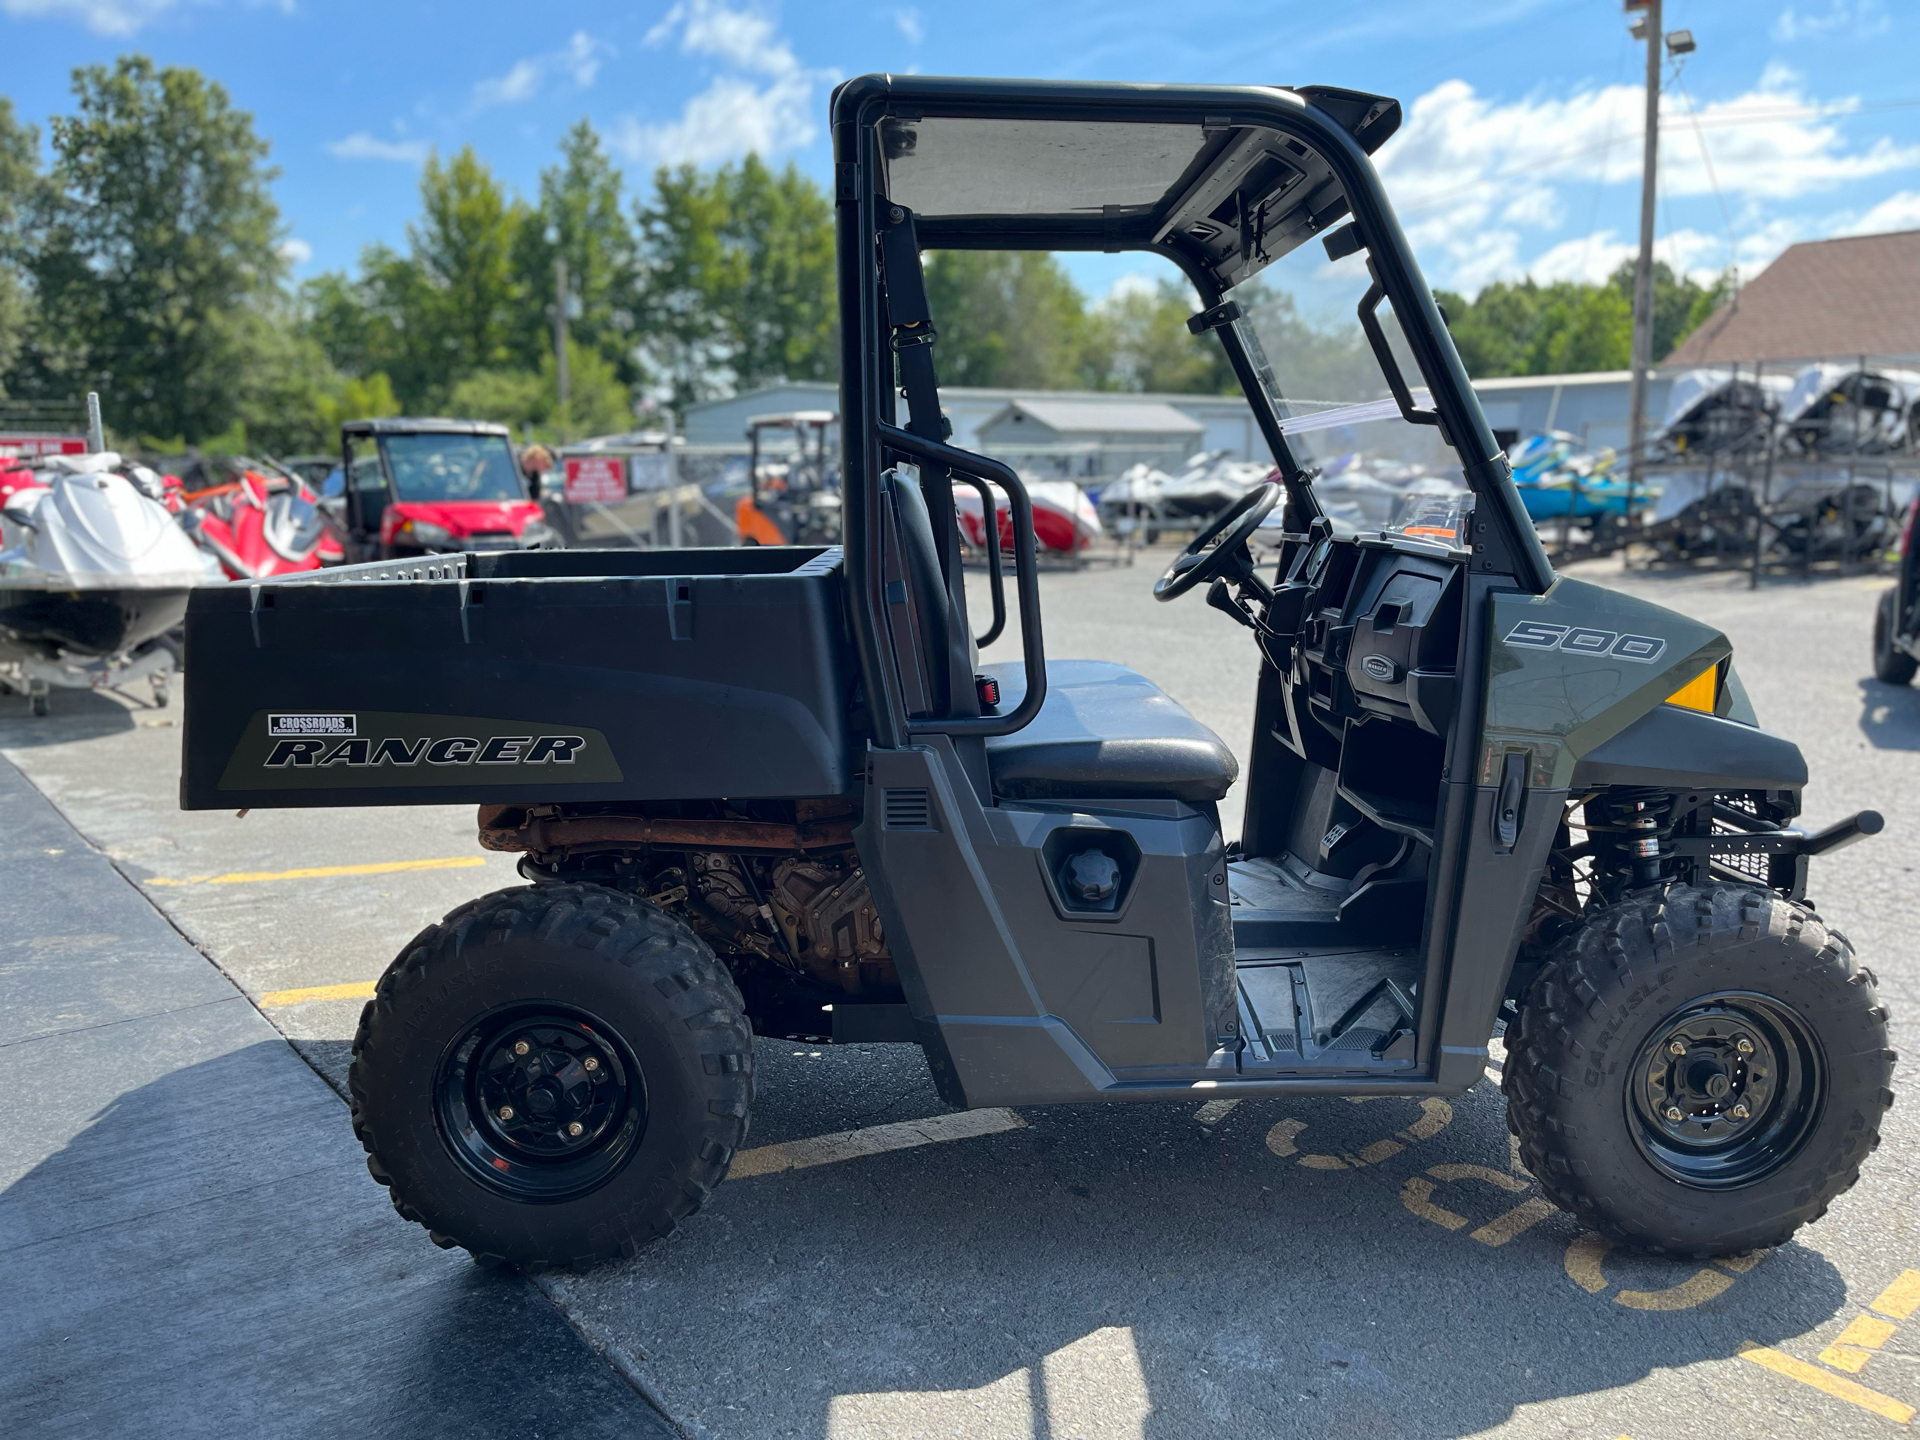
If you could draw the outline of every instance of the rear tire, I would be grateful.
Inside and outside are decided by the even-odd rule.
[[[1562,941],[1523,1001],[1508,1034],[1503,1086],[1523,1161],[1552,1201],[1604,1236],[1656,1253],[1700,1258],[1780,1245],[1855,1182],[1861,1162],[1878,1144],[1894,1057],[1871,973],[1855,963],[1847,940],[1803,907],[1754,886],[1673,886],[1602,909]]]
[[[1898,589],[1890,589],[1884,592],[1876,609],[1873,644],[1874,677],[1884,683],[1901,686],[1909,685],[1920,670],[1920,661],[1896,648],[1893,643],[1897,632],[1895,609]]]
[[[397,1212],[425,1227],[440,1246],[464,1245],[481,1264],[539,1270],[561,1265],[577,1269],[635,1253],[700,1208],[723,1178],[746,1133],[754,1083],[751,1036],[738,990],[710,950],[681,922],[621,891],[568,883],[504,890],[469,903],[417,937],[391,965],[361,1016],[349,1079],[354,1126],[374,1178],[389,1189]]]

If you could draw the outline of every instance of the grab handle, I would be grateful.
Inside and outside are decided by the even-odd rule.
[[[875,428],[882,443],[893,450],[996,484],[1008,495],[1013,530],[1016,590],[1019,607],[1023,657],[1026,671],[1026,690],[1018,704],[1005,715],[907,721],[908,735],[935,734],[994,736],[1011,734],[1027,726],[1038,714],[1048,693],[1041,631],[1032,502],[1016,471],[999,461],[916,435],[892,425],[877,422]]]

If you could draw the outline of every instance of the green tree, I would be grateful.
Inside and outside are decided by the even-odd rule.
[[[286,267],[277,249],[281,224],[268,188],[276,172],[266,165],[267,144],[255,135],[250,116],[233,108],[224,89],[187,68],[158,69],[145,57],[127,55],[108,67],[86,66],[73,74],[78,113],[51,121],[52,169],[37,209],[37,242],[31,263],[44,343],[29,347],[26,366],[36,387],[60,393],[98,387],[111,424],[120,432],[199,437],[219,433],[237,421],[251,396],[284,378],[260,362]]]
[[[1083,298],[1055,256],[1043,251],[953,251],[929,253],[924,262],[929,306],[939,338],[934,352],[941,384],[1052,389],[1084,388],[1099,383],[1104,374],[1089,365],[1090,324]]]
[[[516,322],[528,298],[512,263],[516,239],[527,218],[526,207],[509,195],[469,146],[444,165],[435,157],[428,159],[421,181],[422,216],[409,230],[411,253],[406,262],[417,269],[420,283],[406,292],[421,313],[432,349],[442,358],[439,377],[445,382],[511,360]]]
[[[1291,293],[1269,288],[1257,280],[1237,288],[1235,294],[1260,340],[1282,394],[1296,399],[1350,402],[1375,398],[1385,393],[1386,381],[1357,323],[1321,329],[1301,316]],[[1401,345],[1403,373],[1414,373]],[[1389,320],[1386,329],[1391,339],[1398,330]]]
[[[1633,263],[1622,265],[1603,286],[1563,281],[1544,286],[1530,279],[1489,284],[1472,300],[1444,291],[1435,293],[1448,315],[1451,332],[1469,374],[1477,378],[1629,368],[1631,361]],[[1732,294],[1734,277],[1730,271],[1709,287],[1677,275],[1663,262],[1656,262],[1652,358],[1658,363]]]
[[[1723,272],[1711,286],[1702,286],[1690,277],[1677,277],[1666,262],[1656,261],[1654,268],[1653,356],[1656,362],[1665,358],[1701,323],[1733,294],[1735,278],[1733,271]],[[1634,286],[1635,264],[1628,262],[1619,267],[1610,278],[1610,285],[1627,299],[1630,309]]]
[[[643,318],[654,368],[669,382],[678,403],[780,379],[830,379],[837,375],[836,286],[832,209],[825,194],[791,163],[778,175],[751,154],[743,162],[703,174],[690,166],[656,172],[654,198],[636,211],[643,262]]]
[[[1614,287],[1571,286],[1554,296],[1543,311],[1535,342],[1531,374],[1563,374],[1625,369],[1631,365],[1633,319],[1631,302]]]
[[[561,163],[541,173],[539,205],[518,229],[514,263],[526,300],[519,310],[522,332],[516,345],[522,363],[532,367],[554,347],[552,326],[556,297],[556,257],[565,256],[570,300],[569,338],[608,361],[626,385],[641,378],[637,357],[638,255],[636,236],[625,215],[621,173],[611,164],[589,122],[582,120],[563,138]]]
[[[364,378],[342,378],[339,383],[316,396],[312,405],[325,442],[320,448],[331,449],[338,440],[339,426],[348,420],[385,418],[403,413],[386,372],[377,371]]]
[[[518,432],[531,431],[540,439],[551,441],[584,435],[613,433],[633,428],[630,388],[621,380],[613,363],[600,352],[569,340],[569,401],[566,434],[560,434],[556,361],[551,351],[542,356],[538,369],[490,369],[473,373],[453,389],[447,409],[463,418],[485,419],[507,424]]]
[[[1192,393],[1234,393],[1239,387],[1218,339],[1210,334],[1195,337],[1186,327],[1195,307],[1195,293],[1189,283],[1164,277],[1151,287],[1125,289],[1102,300],[1091,312],[1085,366],[1097,388],[1137,391]]]
[[[17,122],[11,100],[0,95],[0,398],[7,394],[6,379],[30,326],[31,298],[25,270],[30,258],[28,223],[41,183],[38,164],[38,133],[33,127]]]
[[[414,414],[441,408],[460,381],[481,370],[533,365],[538,357],[523,350],[528,310],[536,308],[515,262],[522,230],[532,221],[527,207],[510,195],[469,147],[447,162],[430,158],[421,180],[421,216],[408,227],[408,252],[403,255],[377,243],[362,251],[358,278],[326,274],[303,287],[303,328],[340,370],[357,377],[385,372],[401,405]]]

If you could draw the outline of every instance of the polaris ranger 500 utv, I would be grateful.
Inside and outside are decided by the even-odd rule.
[[[1790,829],[1807,773],[1795,746],[1758,728],[1720,634],[1675,612],[1553,574],[1369,156],[1400,122],[1394,100],[1324,88],[1132,86],[865,76],[833,97],[842,367],[845,547],[433,555],[193,593],[183,800],[189,808],[479,803],[481,844],[519,853],[527,885],[475,899],[414,939],[386,971],[354,1040],[354,1126],[401,1213],[488,1263],[584,1266],[640,1248],[701,1206],[748,1135],[756,1034],[917,1042],[953,1106],[1327,1094],[1453,1096],[1479,1080],[1504,1020],[1508,1108],[1529,1170],[1581,1222],[1627,1243],[1701,1256],[1779,1244],[1850,1185],[1876,1141],[1893,1058],[1871,975],[1805,899],[1808,859],[1880,826],[1869,813],[1812,836]],[[1030,502],[1010,467],[946,443],[920,254],[947,248],[1145,251],[1176,264],[1199,292],[1193,328],[1221,344],[1279,470],[1197,538],[1154,586],[1160,600],[1202,590],[1214,623],[1241,626],[1260,678],[1242,837],[1225,842],[1216,806],[1237,778],[1233,752],[1148,679],[1120,665],[1048,658],[1042,637]],[[1451,447],[1471,492],[1409,523],[1355,535],[1325,515],[1236,286],[1309,239],[1371,271],[1360,315],[1401,413]],[[959,566],[953,487],[1003,491],[1013,510],[1011,581],[982,642],[1017,618],[1023,662],[981,665]],[[1285,538],[1271,569],[1248,541],[1282,500]],[[1409,388],[1378,316],[1386,301],[1427,394]]]

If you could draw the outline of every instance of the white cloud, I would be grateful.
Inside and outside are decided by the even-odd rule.
[[[571,79],[576,88],[585,89],[593,86],[603,59],[611,48],[583,31],[577,31],[563,49],[518,60],[504,75],[483,80],[473,88],[473,107],[477,109],[523,102],[538,95],[551,77],[563,75]]]
[[[119,36],[130,35],[157,18],[179,7],[181,0],[0,0],[0,9],[14,17],[67,19],[80,22],[96,34]]]
[[[312,258],[312,246],[307,242],[296,237],[291,237],[281,243],[278,249],[280,256],[291,265],[297,266],[307,264]]]
[[[1920,229],[1920,191],[1902,191],[1885,199],[1864,214],[1846,223],[1837,233],[1845,235],[1877,234],[1892,231]]]
[[[894,11],[893,16],[896,26],[901,34],[910,44],[917,45],[923,41],[925,32],[924,20],[919,9],[911,7],[903,7]]]
[[[1131,271],[1123,274],[1113,281],[1102,301],[1108,304],[1115,303],[1136,295],[1153,296],[1158,293],[1158,284],[1163,277],[1149,271]]]
[[[1461,290],[1528,270],[1541,279],[1607,274],[1618,262],[1611,231],[1563,242],[1522,266],[1528,232],[1551,232],[1564,222],[1566,185],[1591,195],[1594,187],[1638,182],[1645,92],[1638,86],[1619,85],[1505,102],[1482,97],[1465,81],[1451,79],[1412,102],[1404,129],[1381,154],[1381,169],[1406,225],[1437,283]],[[1748,92],[1687,110],[1680,95],[1669,96],[1663,111],[1660,186],[1666,199],[1704,197],[1717,189],[1732,202],[1744,200],[1739,258],[1743,270],[1768,260],[1788,241],[1767,218],[1777,203],[1920,165],[1920,146],[1899,146],[1884,137],[1862,147],[1851,143],[1835,120],[1856,109],[1855,101],[1821,102],[1807,94],[1799,75],[1773,64]],[[1699,246],[1674,236],[1672,264],[1713,274],[1727,261],[1725,236],[1702,235]]]
[[[428,142],[420,140],[384,140],[363,131],[325,145],[326,150],[336,158],[350,160],[376,160],[418,165],[424,164],[432,150]]]
[[[45,18],[76,21],[98,35],[128,36],[170,13],[190,5],[212,4],[216,0],[0,0],[0,12],[19,18]],[[289,14],[295,10],[295,0],[246,0],[251,7],[276,9]]]
[[[1883,33],[1892,27],[1883,0],[1829,0],[1824,10],[1803,13],[1798,5],[1789,5],[1775,20],[1771,32],[1774,40],[1785,43],[1842,35],[1854,38],[1864,38]]]
[[[722,0],[682,0],[645,36],[648,46],[662,46],[678,36],[681,53],[714,59],[726,70],[686,104],[678,121],[649,124],[627,115],[613,125],[609,139],[614,148],[635,161],[706,164],[753,152],[763,155],[810,145],[818,131],[814,100],[815,86],[837,80],[837,72],[803,67],[767,15],[729,8]]]

